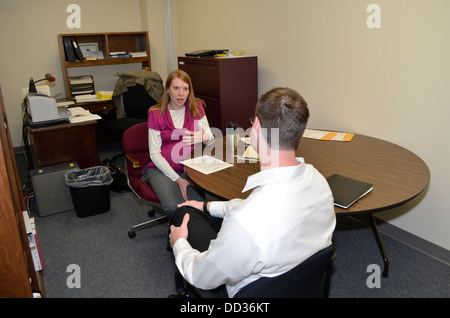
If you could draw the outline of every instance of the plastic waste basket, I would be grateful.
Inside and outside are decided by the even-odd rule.
[[[70,171],[65,174],[65,184],[69,187],[72,199],[77,216],[81,218],[90,216],[106,212],[110,210],[110,191],[109,186],[113,180],[110,170],[104,166],[97,166],[76,171]]]

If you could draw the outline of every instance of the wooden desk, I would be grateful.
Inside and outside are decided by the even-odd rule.
[[[428,186],[430,178],[430,172],[423,160],[407,149],[386,141],[362,135],[355,135],[350,142],[325,141],[303,138],[297,151],[297,156],[303,157],[306,163],[311,163],[325,178],[335,173],[369,182],[374,185],[373,191],[355,203],[346,210],[335,206],[336,213],[340,215],[367,215],[370,222],[384,261],[384,276],[388,275],[389,263],[372,213],[390,209],[401,205],[414,199],[424,192]],[[247,177],[259,171],[259,163],[235,163],[233,167],[208,175],[203,174],[185,166],[186,173],[193,182],[207,191],[223,199],[246,198],[251,192],[242,193]]]
[[[36,167],[43,167],[72,161],[76,161],[81,169],[99,165],[99,156],[95,131],[96,121],[89,121],[73,124],[69,123],[43,127],[33,128],[28,127],[30,136],[34,162]]]

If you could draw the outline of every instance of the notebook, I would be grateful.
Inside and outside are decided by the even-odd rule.
[[[373,184],[359,180],[354,179],[337,174],[333,174],[327,178],[328,183],[333,194],[334,200],[334,205],[346,209],[348,208],[358,200],[369,193],[373,190]]]

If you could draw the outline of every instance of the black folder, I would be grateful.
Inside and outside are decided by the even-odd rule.
[[[199,50],[191,52],[185,53],[185,56],[190,57],[209,57],[213,56],[217,54],[222,54],[228,51],[228,49],[213,50],[207,49],[201,49],[203,50]]]
[[[66,61],[71,62],[76,60],[75,55],[75,53],[72,44],[72,39],[70,38],[63,38],[63,41],[66,58]]]
[[[363,181],[347,177],[337,174],[333,174],[327,178],[328,183],[332,192],[334,199],[334,205],[346,209],[350,207],[354,203],[361,198],[369,193],[373,190],[373,184]]]
[[[76,59],[83,61],[84,59],[84,57],[76,39],[77,38],[72,38],[72,46],[74,50]]]

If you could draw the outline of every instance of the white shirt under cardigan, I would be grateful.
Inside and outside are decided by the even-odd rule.
[[[221,229],[216,239],[211,241],[209,249],[202,253],[192,248],[186,239],[178,239],[173,247],[177,267],[188,282],[200,289],[213,289],[225,283],[229,297],[234,296],[241,288],[262,276],[271,277],[283,274],[296,266],[318,251],[330,245],[336,222],[332,194],[326,180],[312,165],[304,163],[303,158],[297,158],[298,166],[275,168],[261,171],[249,177],[243,192],[254,189],[246,200],[237,199],[226,201],[210,201],[210,215],[224,218]]]
[[[161,154],[161,144],[162,146],[161,132],[153,129],[149,129],[148,133],[149,147],[149,151],[150,157],[154,164],[169,178],[174,181],[180,177],[173,169],[167,161]],[[174,127],[179,129],[183,127],[185,116],[185,108],[178,110],[169,110],[172,120]],[[208,141],[204,144],[208,144],[214,140],[214,137],[212,133],[206,116],[204,116],[200,119],[199,128],[200,129],[204,128],[204,132],[208,135]]]

